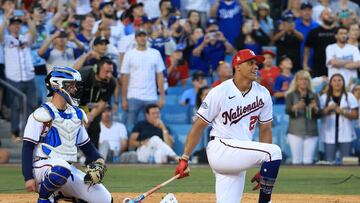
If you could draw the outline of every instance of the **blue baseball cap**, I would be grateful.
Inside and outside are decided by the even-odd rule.
[[[99,8],[99,10],[102,10],[105,6],[109,5],[113,5],[113,2],[110,0],[104,0],[104,1],[100,3]]]
[[[217,20],[213,18],[209,18],[207,22],[207,27],[211,26],[212,25],[218,25],[217,22]]]

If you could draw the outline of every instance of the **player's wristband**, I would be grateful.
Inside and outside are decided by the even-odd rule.
[[[189,156],[184,154],[183,154],[181,158],[182,159],[188,161],[189,160]]]

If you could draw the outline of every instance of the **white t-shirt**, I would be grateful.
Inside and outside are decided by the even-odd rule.
[[[209,12],[210,10],[210,1],[208,0],[184,0],[181,3],[186,6],[184,6],[186,10],[195,10],[201,12]]]
[[[77,0],[76,5],[76,14],[81,15],[85,15],[91,12],[92,9],[90,5],[90,0]]]
[[[336,59],[350,61],[356,62],[354,61],[360,61],[360,56],[359,49],[353,45],[347,44],[342,48],[340,48],[335,42],[334,44],[328,45],[326,48],[326,62],[328,69],[328,73],[329,79],[334,73],[339,73],[344,77],[346,85],[347,86],[352,78],[356,78],[358,77],[356,69],[349,69],[344,67],[336,68],[329,65],[329,61],[335,57]]]
[[[160,16],[160,11],[159,4],[160,0],[137,0],[137,3],[143,3],[144,5],[144,11],[146,15],[150,18],[156,18]]]
[[[128,100],[130,98],[138,99],[144,101],[153,101],[157,100],[156,74],[161,72],[166,69],[160,53],[158,50],[152,48],[148,48],[142,52],[137,49],[132,49],[125,53],[121,68],[121,74],[129,74],[129,80],[127,96]]]
[[[109,128],[107,128],[101,121],[100,126],[100,132],[99,143],[101,143],[104,141],[108,141],[108,142],[110,146],[110,150],[114,151],[116,149],[121,150],[121,141],[122,139],[126,140],[128,139],[126,127],[121,123],[117,122],[113,122],[112,126]]]
[[[256,125],[258,122],[265,123],[272,121],[273,117],[272,112],[272,100],[270,94],[267,89],[256,82],[252,82],[251,88],[244,96],[235,85],[232,79],[229,79],[211,90],[208,94],[197,112],[197,116],[209,124],[211,123],[213,128],[210,133],[211,136],[215,136],[221,138],[228,138],[247,141],[252,140],[252,136],[255,130]]]
[[[336,115],[337,114],[333,113],[331,114],[326,116],[322,118],[321,125],[322,132],[321,134],[321,138],[324,143],[331,144],[335,144],[335,131]],[[341,115],[339,117],[339,125],[338,130],[339,130],[338,134],[339,136],[338,141],[341,143],[348,142],[352,142],[353,138],[354,140],[353,133],[353,127],[352,120],[349,119]],[[352,93],[348,92],[348,94],[347,99],[345,95],[341,96],[340,107],[341,109],[345,109],[349,111],[354,108],[358,108],[358,102],[355,97]],[[327,95],[325,94],[323,95],[322,95],[320,99],[321,109],[325,108]],[[331,98],[328,104],[328,106],[335,102]]]
[[[32,60],[30,47],[32,42],[30,34],[23,35],[19,35],[19,40],[9,34],[5,34],[4,39],[5,72],[6,78],[16,82],[24,81],[28,81],[34,79],[35,75]],[[19,44],[25,44],[21,48]]]

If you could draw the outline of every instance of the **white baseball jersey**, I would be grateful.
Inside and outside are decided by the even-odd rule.
[[[214,136],[220,138],[229,138],[247,141],[252,140],[252,136],[258,121],[264,123],[272,121],[272,99],[267,89],[256,82],[252,82],[250,90],[243,95],[235,85],[232,79],[229,79],[211,90],[200,107],[196,115],[208,123],[212,123],[213,128],[210,133],[210,136]]]
[[[75,108],[67,104],[67,109],[63,112],[60,111],[50,102],[45,103],[33,113],[29,117],[25,129],[24,136],[24,140],[29,141],[36,144],[34,152],[34,157],[53,158],[60,158],[69,162],[77,162],[77,147],[85,144],[90,141],[86,130],[82,124],[83,112],[76,107]]]

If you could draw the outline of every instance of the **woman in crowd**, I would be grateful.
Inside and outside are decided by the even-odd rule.
[[[327,93],[321,96],[321,108],[323,109],[322,113],[324,117],[322,121],[322,138],[325,145],[325,155],[326,161],[335,164],[335,159],[336,152],[339,148],[340,152],[340,164],[343,157],[349,156],[351,152],[351,144],[354,139],[353,135],[354,129],[352,122],[353,120],[358,118],[358,103],[356,99],[352,93],[346,91],[344,79],[342,75],[337,73],[333,75],[330,79],[329,86]]]
[[[312,164],[314,160],[314,155],[316,150],[318,139],[318,131],[317,120],[321,115],[320,102],[317,95],[312,91],[311,78],[309,72],[303,70],[296,73],[295,77],[291,84],[286,96],[286,112],[289,116],[288,138],[292,155],[292,164]]]

